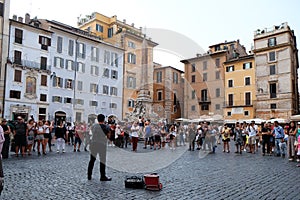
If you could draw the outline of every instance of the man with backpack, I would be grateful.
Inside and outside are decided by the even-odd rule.
[[[26,144],[27,144],[26,137],[28,134],[28,129],[26,124],[21,116],[18,116],[17,118],[17,122],[15,126],[14,133],[14,137],[16,149],[16,157],[18,157],[19,149],[21,149],[21,152],[22,156],[25,156]]]

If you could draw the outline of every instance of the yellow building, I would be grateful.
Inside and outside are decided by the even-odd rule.
[[[126,118],[126,115],[133,110],[139,96],[148,98],[150,103],[153,99],[153,48],[158,45],[149,38],[142,32],[142,28],[136,28],[133,23],[130,25],[125,22],[127,20],[119,21],[116,16],[108,17],[96,12],[78,20],[78,25],[80,29],[89,31],[97,37],[101,37],[104,41],[124,49],[125,51],[124,57],[123,92],[123,114],[122,118]]]
[[[229,61],[224,62],[225,82],[225,105],[223,110],[224,120],[243,120],[252,119],[256,117],[255,111],[256,95],[256,85],[255,70],[254,55],[247,55],[228,60]]]

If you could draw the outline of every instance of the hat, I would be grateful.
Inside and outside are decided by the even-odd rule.
[[[2,119],[2,122],[7,122],[7,120],[6,119]]]
[[[18,116],[17,119],[22,119],[22,117],[20,116]]]

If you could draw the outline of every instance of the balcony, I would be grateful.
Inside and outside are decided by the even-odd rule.
[[[247,102],[243,101],[226,101],[225,100],[224,105],[226,108],[237,107],[253,107],[253,102],[251,101],[245,101]]]
[[[210,104],[211,103],[211,99],[208,97],[201,97],[203,98],[198,98],[198,103],[201,104]]]
[[[12,64],[20,66],[25,67],[32,69],[43,70],[48,70],[50,71],[51,66],[49,65],[45,66],[41,66],[41,63],[39,62],[32,61],[23,59],[19,59],[11,58],[9,60],[13,61]]]

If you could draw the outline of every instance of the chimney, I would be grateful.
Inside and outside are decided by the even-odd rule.
[[[126,19],[123,19],[123,23],[126,24]]]
[[[237,41],[238,45],[240,42],[240,40],[238,38]]]
[[[18,17],[18,21],[23,23],[23,18],[22,17]]]
[[[17,21],[17,15],[13,15],[13,20]]]
[[[25,15],[25,24],[29,24],[30,20],[30,15],[31,14],[27,13]]]
[[[131,26],[134,27],[134,23],[132,23]]]

